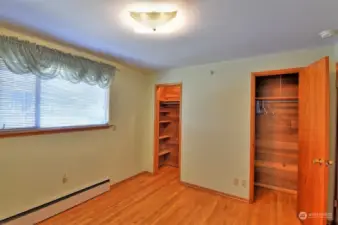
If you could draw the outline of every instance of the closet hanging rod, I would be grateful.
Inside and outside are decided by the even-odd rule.
[[[280,97],[257,97],[254,99],[259,100],[297,100],[299,99],[298,96],[286,97],[278,96]]]
[[[278,99],[274,100],[270,99],[272,100],[258,100],[260,99],[256,100],[257,101],[266,102],[285,103],[283,102],[288,103],[297,103],[300,101],[296,100],[276,100]]]

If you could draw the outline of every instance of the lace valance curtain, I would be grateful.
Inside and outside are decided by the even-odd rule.
[[[90,85],[97,85],[102,88],[108,88],[113,79],[115,74],[116,68],[112,66],[103,63],[97,62],[81,57],[75,56],[53,49],[52,49],[26,41],[20,40],[16,37],[0,36],[0,58],[11,72],[18,74],[24,74],[31,73],[43,79],[52,79],[56,77],[60,77],[73,83],[85,82]]]

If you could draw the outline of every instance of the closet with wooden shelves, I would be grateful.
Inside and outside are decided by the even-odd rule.
[[[181,101],[181,85],[165,85],[157,85],[156,88],[155,111],[155,141],[154,164],[154,171],[156,171],[163,166],[179,167],[180,157],[179,153],[180,151],[180,123]]]
[[[329,158],[329,102],[329,57],[325,57],[304,67],[283,69],[270,71],[253,72],[251,78],[250,137],[250,171],[249,202],[254,202],[256,198],[264,198],[263,194],[256,189],[265,188],[297,195],[292,197],[295,201],[297,210],[296,215],[302,212],[316,212],[326,214],[328,202],[328,179],[329,167],[333,165],[333,160]],[[323,217],[316,220],[305,220],[314,224],[326,224],[328,218]]]
[[[298,173],[298,106],[298,74],[284,74],[280,75],[256,77],[256,90],[255,95],[256,103],[255,122],[256,126],[255,139],[255,185],[272,189],[285,191],[291,193],[297,193]]]

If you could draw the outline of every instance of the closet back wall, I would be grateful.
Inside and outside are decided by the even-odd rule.
[[[296,51],[250,58],[239,60],[175,69],[163,72],[158,77],[157,83],[177,83],[182,82],[182,146],[181,177],[183,181],[244,198],[249,198],[250,134],[250,86],[251,72],[272,70],[305,66],[325,56],[330,56],[331,102],[331,133],[330,146],[332,155],[334,151],[335,123],[335,89],[334,50],[333,46],[329,46],[315,49]],[[239,186],[235,186],[233,181],[236,177],[241,180]],[[332,204],[332,189],[329,204]],[[152,155],[150,149],[147,155]],[[243,179],[245,187],[241,186]],[[209,71],[214,70],[214,75]]]
[[[36,206],[40,205],[108,178],[114,183],[125,179],[142,171],[141,162],[142,148],[150,149],[152,145],[149,141],[153,133],[143,131],[151,122],[150,100],[153,89],[153,77],[123,66],[119,66],[120,71],[116,75],[111,96],[111,103],[112,121],[117,127],[116,132],[111,129],[105,130],[31,136],[12,138],[0,138],[0,220]],[[97,60],[102,60],[84,53],[36,38],[26,36],[0,27],[0,33],[17,36],[64,51],[82,55]],[[68,177],[67,184],[62,184],[62,178],[65,173]],[[105,61],[115,66],[115,62]]]
[[[256,102],[255,125],[255,184],[258,186],[296,193],[298,184],[298,148],[299,144],[298,133],[298,74],[286,74],[288,75],[268,76],[256,77]],[[283,97],[289,99],[282,99]]]

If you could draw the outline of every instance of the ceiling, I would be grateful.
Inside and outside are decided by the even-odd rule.
[[[214,62],[290,50],[306,48],[330,44],[337,39],[322,40],[317,34],[324,29],[338,29],[338,0],[332,0],[186,0],[178,2],[186,20],[183,28],[176,33],[161,35],[137,34],[131,29],[123,24],[120,19],[120,13],[131,0],[1,0],[0,19],[25,26],[47,34],[75,45],[104,53],[137,65],[153,69],[162,69]]]

